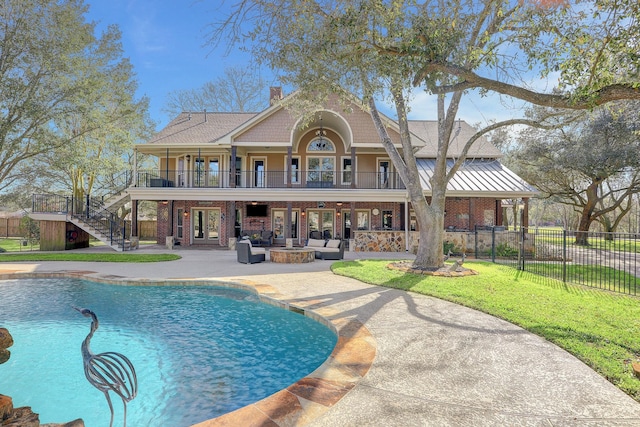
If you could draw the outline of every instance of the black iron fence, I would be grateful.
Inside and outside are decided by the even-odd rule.
[[[475,252],[476,258],[489,260],[539,275],[556,279],[568,283],[583,285],[625,294],[638,295],[640,288],[640,235],[636,233],[621,233],[587,232],[587,245],[576,244],[578,232],[574,231],[551,229],[523,228],[517,231],[502,231],[490,228],[469,233],[468,240],[474,248],[467,248],[467,252]]]
[[[358,172],[333,170],[315,171],[295,170],[291,172],[281,171],[257,171],[237,170],[234,174],[217,170],[201,170],[192,171],[168,170],[144,170],[138,171],[136,185],[142,187],[214,188],[316,188],[349,189],[353,188],[393,190],[398,189],[406,189],[398,173],[382,172]]]

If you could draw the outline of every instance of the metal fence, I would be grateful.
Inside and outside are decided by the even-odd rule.
[[[485,259],[539,275],[559,280],[563,282],[577,284],[627,294],[638,295],[640,288],[640,235],[636,233],[620,233],[586,232],[586,244],[576,244],[577,237],[584,238],[584,234],[575,231],[531,228],[523,228],[517,231],[478,230],[473,233],[475,256],[479,259]]]

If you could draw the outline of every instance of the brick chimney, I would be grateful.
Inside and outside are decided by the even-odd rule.
[[[280,100],[283,99],[283,95],[282,88],[281,86],[277,86],[273,87],[270,87],[270,96],[269,100],[271,105]]]

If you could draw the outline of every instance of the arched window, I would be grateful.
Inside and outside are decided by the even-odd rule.
[[[334,152],[335,150],[333,143],[329,140],[325,138],[318,138],[312,141],[311,141],[308,147],[308,152],[319,152],[317,151],[326,152]]]

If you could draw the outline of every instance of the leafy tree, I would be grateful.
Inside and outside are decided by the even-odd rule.
[[[556,201],[572,206],[580,216],[576,244],[588,244],[587,233],[595,220],[601,222],[607,231],[613,231],[631,208],[634,194],[640,193],[640,136],[637,132],[635,120],[630,121],[628,115],[606,108],[599,108],[583,120],[552,132],[543,132],[533,129],[523,132],[519,147],[512,154],[512,163],[520,174],[549,197],[553,197]]]
[[[170,92],[164,110],[173,117],[184,111],[200,111],[204,110],[222,112],[247,112],[260,111],[265,108],[263,94],[266,87],[264,80],[251,68],[230,67],[225,69],[223,75],[197,89],[181,90]]]
[[[404,182],[420,229],[420,239],[415,266],[434,269],[443,266],[442,242],[447,183],[462,164],[471,145],[481,136],[501,127],[516,124],[540,125],[540,121],[527,118],[508,120],[486,126],[470,138],[453,166],[447,170],[446,158],[459,106],[464,93],[471,90],[492,91],[532,103],[557,108],[588,109],[617,99],[640,98],[637,75],[640,57],[637,53],[639,7],[635,0],[604,0],[565,2],[489,0],[418,1],[388,0],[242,0],[235,3],[227,17],[214,25],[210,40],[215,43],[245,41],[256,58],[283,72],[283,81],[298,88],[302,99],[314,100],[311,111],[332,92],[340,93],[341,86],[358,95],[370,113],[383,145]],[[432,195],[428,204],[423,196],[407,124],[408,101],[416,87],[437,95],[438,143],[435,171],[431,179]],[[391,143],[386,124],[378,112],[376,100],[389,98],[395,107],[401,140],[402,153]],[[550,73],[559,73],[559,91],[553,93],[537,92],[529,86],[535,76],[549,77]]]
[[[39,223],[27,215],[23,215],[20,221],[19,230],[22,237],[30,243],[31,245],[39,243],[40,239],[40,230]]]
[[[7,1],[0,10],[3,25],[0,31],[3,41],[0,62],[0,101],[3,105],[0,138],[0,187],[11,193],[37,190],[49,192],[65,190],[81,200],[84,194],[90,193],[99,179],[127,169],[126,153],[131,152],[134,143],[149,136],[152,128],[147,112],[148,99],[135,99],[137,84],[130,62],[122,57],[121,34],[117,27],[109,26],[100,37],[95,36],[94,24],[84,22],[86,7],[81,1],[70,0],[59,2],[43,0]]]

